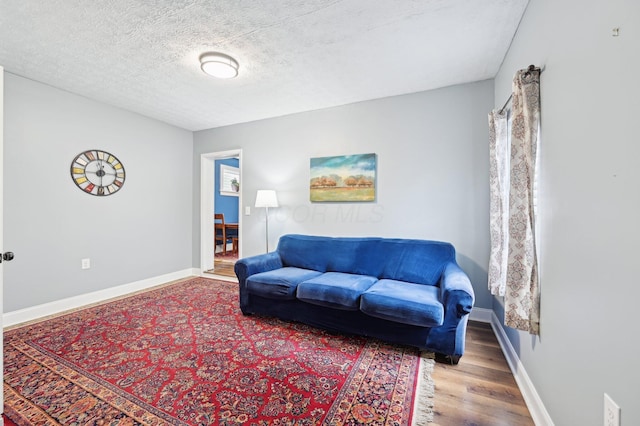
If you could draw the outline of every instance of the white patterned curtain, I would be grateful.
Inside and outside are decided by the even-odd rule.
[[[490,185],[490,235],[491,247],[489,263],[488,281],[489,289],[493,295],[505,296],[508,253],[507,249],[509,236],[508,229],[509,195],[508,187],[509,177],[507,115],[504,111],[494,110],[489,115]]]
[[[493,208],[494,190],[499,184],[491,186],[491,226],[496,228],[491,230],[491,260],[489,276],[489,285],[493,294],[505,294],[505,325],[539,335],[540,296],[535,235],[534,186],[538,130],[540,118],[540,70],[531,67],[517,72],[513,81],[513,95],[510,146],[506,150],[496,142],[495,146],[496,158],[496,179],[499,183],[498,170],[502,160],[509,163],[509,173],[508,184],[495,197],[500,199],[499,207]],[[503,206],[504,197],[508,197],[508,207]],[[495,241],[496,246],[494,256],[494,234],[499,237]],[[507,259],[505,272],[504,265],[505,255]],[[494,220],[494,213],[501,218]],[[496,268],[494,278],[491,272]],[[508,212],[504,217],[505,208]],[[506,231],[507,235],[500,235]]]

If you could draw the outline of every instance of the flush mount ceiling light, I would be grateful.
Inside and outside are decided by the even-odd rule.
[[[229,56],[218,52],[208,52],[210,53],[205,53],[200,56],[201,69],[207,74],[217,78],[226,79],[237,77],[239,65],[236,60]]]

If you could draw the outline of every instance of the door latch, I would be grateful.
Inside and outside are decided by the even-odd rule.
[[[0,258],[0,263],[3,261],[10,261],[14,259],[14,253],[12,252],[4,252]]]

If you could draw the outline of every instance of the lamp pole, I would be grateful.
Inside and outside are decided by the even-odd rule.
[[[258,190],[256,197],[255,207],[265,207],[265,224],[266,230],[265,234],[266,242],[266,252],[269,253],[268,226],[269,207],[278,207],[277,196],[275,190]]]
[[[266,251],[268,254],[269,250],[268,233],[268,225],[269,207],[267,206],[265,206],[265,214],[266,232]]]

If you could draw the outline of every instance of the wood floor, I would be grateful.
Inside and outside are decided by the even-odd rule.
[[[467,330],[465,352],[458,365],[451,365],[436,363],[432,376],[435,384],[434,422],[429,426],[463,426],[507,426],[534,425],[526,405],[492,329],[489,324],[469,321]]]
[[[234,270],[235,261],[222,261],[214,260],[214,268],[215,274],[232,277],[236,277]]]
[[[214,269],[205,271],[206,273],[225,277],[229,277],[236,278],[234,270],[235,260],[226,260],[228,259],[222,260],[214,259]]]

